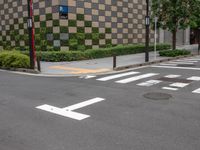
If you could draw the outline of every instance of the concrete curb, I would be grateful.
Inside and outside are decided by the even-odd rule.
[[[0,69],[8,71],[13,71],[22,72],[36,74],[40,74],[40,72],[36,70],[31,69],[19,68],[3,68],[1,67]]]
[[[127,69],[139,67],[151,65],[160,63],[165,62],[166,62],[179,59],[184,58],[186,58],[196,56],[200,56],[196,54],[190,54],[192,55],[179,56],[171,58],[164,59],[160,60],[153,61],[151,62],[147,62],[138,64],[123,66],[117,67],[112,70],[118,71]]]

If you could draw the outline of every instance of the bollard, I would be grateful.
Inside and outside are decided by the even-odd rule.
[[[38,71],[42,72],[41,71],[40,58],[41,57],[37,57],[37,65]]]
[[[116,55],[114,55],[113,58],[113,69],[117,68],[116,67]]]

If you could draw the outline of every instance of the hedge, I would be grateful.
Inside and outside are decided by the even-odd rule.
[[[118,56],[119,55],[125,55],[130,54],[143,53],[145,50],[145,46],[143,45],[118,45],[118,46],[106,48],[93,49],[82,51],[53,51],[41,52],[37,52],[37,56],[39,56],[40,57],[42,61],[53,62],[70,61],[85,60],[99,58],[110,57],[114,55]],[[171,46],[167,44],[159,44],[157,47],[158,50],[167,50],[171,48]],[[155,50],[154,49],[154,47],[152,44],[149,49],[151,51]],[[21,52],[28,55],[30,54],[26,51],[27,52]]]
[[[191,53],[192,52],[185,50],[178,49],[174,50],[170,50],[162,51],[159,52],[160,56],[169,57],[173,57],[186,55],[190,55]]]
[[[0,68],[29,68],[30,66],[30,60],[28,56],[20,53],[21,52],[15,51],[4,51],[0,52]]]

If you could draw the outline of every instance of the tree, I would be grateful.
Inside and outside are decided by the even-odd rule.
[[[158,25],[160,28],[169,30],[172,34],[172,45],[173,49],[176,49],[176,40],[177,30],[180,29],[184,29],[188,28],[191,24],[196,24],[196,20],[194,19],[199,12],[196,15],[196,11],[198,11],[200,6],[199,3],[200,0],[152,0],[152,5],[153,17],[157,16],[158,18]]]
[[[198,30],[198,55],[200,52],[200,0],[198,1],[198,5],[197,9],[194,10],[195,15],[194,16],[193,20],[194,20],[190,26],[192,27],[190,28],[197,28]]]

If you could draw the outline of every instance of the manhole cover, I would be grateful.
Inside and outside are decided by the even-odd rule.
[[[145,98],[153,100],[168,100],[173,97],[169,94],[165,93],[159,93],[155,92],[153,93],[147,93],[143,95]]]
[[[193,67],[197,65],[192,64],[179,64],[176,66],[181,67]]]

